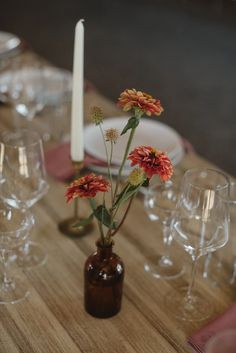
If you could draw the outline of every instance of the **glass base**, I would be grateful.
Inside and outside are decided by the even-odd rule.
[[[26,288],[25,284],[20,278],[16,277],[13,282],[7,285],[7,286],[2,283],[0,287],[0,304],[13,304],[18,303],[27,298],[29,294],[29,292]]]
[[[22,268],[25,269],[29,269],[44,265],[45,264],[47,260],[47,256],[44,251],[42,247],[36,243],[30,241],[28,245],[27,246],[27,250],[24,254],[24,251],[19,251],[19,253],[17,257],[17,265]]]
[[[168,294],[165,298],[165,302],[166,306],[173,316],[174,316],[178,319],[186,321],[203,321],[210,317],[213,312],[213,308],[212,304],[206,298],[206,296],[202,296],[199,292],[193,291],[191,300],[186,300],[187,287],[183,287],[178,289],[177,291],[173,291]]]
[[[169,280],[177,278],[184,274],[184,268],[175,260],[165,256],[162,256],[158,257],[154,256],[148,258],[144,265],[144,270],[149,273],[154,277],[158,279],[164,279]]]

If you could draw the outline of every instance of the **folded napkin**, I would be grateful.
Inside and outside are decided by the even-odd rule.
[[[212,321],[210,322],[198,331],[190,336],[188,339],[188,343],[198,352],[200,353],[204,353],[205,351],[205,347],[208,340],[214,335],[224,330],[231,329],[236,329],[236,303],[234,303],[230,308],[221,315]]]
[[[61,181],[65,181],[69,180],[73,177],[74,171],[71,161],[70,156],[70,143],[64,143],[53,148],[45,152],[45,164],[48,174]],[[107,166],[103,161],[98,160],[87,154],[86,153],[84,160],[84,167],[89,166],[87,165],[93,164],[99,166]]]

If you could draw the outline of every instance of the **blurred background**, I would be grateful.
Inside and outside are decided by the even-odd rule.
[[[67,69],[72,70],[73,58],[74,28],[79,18],[85,18],[85,75],[100,92],[114,101],[125,88],[134,88],[142,90],[160,98],[165,111],[160,120],[173,127],[194,146],[198,153],[207,158],[230,173],[236,176],[236,97],[236,0],[122,0],[61,0],[53,1],[37,0],[25,1],[9,0],[1,2],[0,21],[0,29],[16,34],[25,39],[34,50],[55,65]]]

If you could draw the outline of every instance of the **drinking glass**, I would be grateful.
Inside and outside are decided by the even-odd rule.
[[[220,332],[213,336],[211,338],[207,343],[205,349],[205,353],[235,353],[236,351],[236,330],[234,329],[229,329]]]
[[[43,98],[44,90],[44,80],[42,67],[42,63],[36,60],[35,61],[24,59],[25,60],[20,59],[14,61],[13,67],[11,71],[10,94],[10,99],[16,112],[20,116],[20,120],[16,119],[20,124],[20,125],[32,121],[36,114],[42,110],[44,106]]]
[[[2,279],[0,283],[0,304],[15,303],[20,301],[24,299],[29,293],[27,289],[21,279],[17,277],[12,277],[9,271],[9,265],[12,263],[11,258],[12,254],[16,252],[16,249],[24,243],[28,236],[30,229],[34,222],[32,214],[28,210],[18,209],[14,208],[0,201],[0,260],[2,264]]]
[[[30,208],[40,199],[44,196],[48,189],[48,185],[46,179],[42,141],[37,133],[33,131],[22,129],[23,130],[7,131],[3,132],[0,136],[0,198],[13,207],[21,209],[26,209]],[[46,261],[46,256],[40,245],[28,240],[24,244],[20,249],[18,258],[18,262],[21,267],[30,268],[42,264]]]
[[[224,201],[227,203],[229,211],[229,222],[230,220],[229,228],[229,232],[230,236],[229,237],[229,241],[231,246],[233,259],[232,273],[230,279],[230,284],[233,284],[232,285],[236,283],[236,183],[233,181],[230,182],[230,186],[229,197]]]
[[[224,246],[228,239],[228,215],[227,206],[220,194],[219,189],[223,193],[228,191],[228,181],[221,172],[209,169],[202,170],[196,169],[191,169],[186,172],[183,178],[179,197],[174,218],[172,222],[172,230],[173,236],[184,249],[191,256],[192,262],[191,278],[188,288],[180,288],[178,293],[172,293],[167,296],[166,300],[168,307],[177,318],[190,321],[198,321],[203,320],[210,316],[212,312],[212,308],[206,296],[194,289],[196,270],[197,263],[200,257],[216,250]]]
[[[207,280],[212,286],[218,286],[220,282],[219,283],[219,278],[220,272],[222,268],[222,255],[223,253],[221,249],[216,256],[212,253],[210,252],[207,256],[204,263],[203,276],[203,278]],[[217,187],[217,189],[216,189],[224,199],[228,206],[229,213],[231,214],[231,219],[233,216],[233,202],[232,198],[235,196],[235,201],[236,199],[236,193],[234,189],[233,185],[234,184],[230,185],[230,180],[226,175],[221,172],[222,177],[224,175],[225,179],[227,179],[228,186],[226,189],[223,185],[221,181],[217,181],[217,179],[215,183]],[[233,232],[229,232],[229,238],[231,233]],[[216,261],[213,261],[214,257]],[[233,195],[234,192],[234,196]]]
[[[145,262],[144,267],[145,271],[150,272],[155,278],[172,279],[176,278],[183,274],[183,269],[181,261],[176,261],[171,254],[171,244],[173,239],[170,226],[174,215],[179,190],[178,189],[178,184],[172,180],[163,183],[159,182],[150,187],[146,193],[144,201],[145,209],[151,221],[160,222],[162,225],[163,242],[164,248],[164,253],[154,258],[148,258]]]

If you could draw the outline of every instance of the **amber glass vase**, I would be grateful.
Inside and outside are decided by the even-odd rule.
[[[85,308],[88,313],[95,317],[102,318],[107,318],[115,315],[120,311],[121,307],[123,285],[124,273],[124,266],[122,261],[119,256],[112,252],[112,245],[104,245],[97,241],[97,251],[88,257],[85,264],[84,273],[84,298]]]

